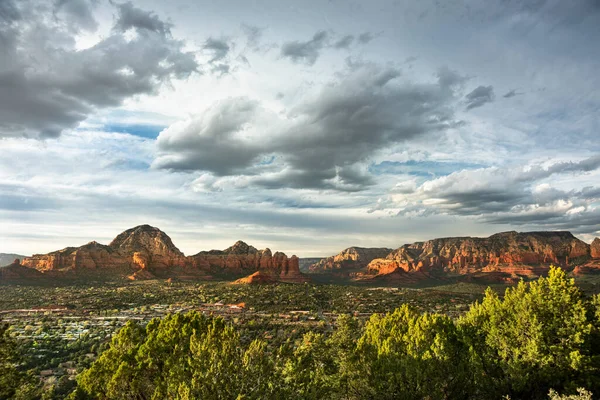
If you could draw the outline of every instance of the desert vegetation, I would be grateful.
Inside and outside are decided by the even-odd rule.
[[[193,310],[169,313],[146,322],[127,321],[105,344],[93,343],[99,356],[81,367],[76,379],[41,384],[27,369],[28,362],[7,326],[2,329],[2,398],[37,398],[106,399],[281,399],[337,399],[502,399],[578,398],[600,391],[600,300],[598,296],[585,296],[560,268],[552,268],[548,276],[510,288],[502,295],[490,289],[459,316],[453,317],[403,304],[392,311],[372,314],[368,319],[341,312],[330,325],[302,318],[307,324],[301,329],[301,321],[280,326],[268,335],[263,334],[266,321],[257,319],[241,325],[237,319]]]

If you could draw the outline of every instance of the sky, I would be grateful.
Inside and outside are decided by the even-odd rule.
[[[0,0],[0,252],[26,254],[43,253],[96,240],[106,244],[123,230],[145,223],[162,228],[185,254],[227,247],[238,240],[304,257],[332,255],[349,246],[396,248],[414,241],[451,236],[486,236],[501,231],[568,230],[587,243],[600,234],[600,7],[598,0],[572,0],[324,1],[250,0],[207,1],[109,0]]]

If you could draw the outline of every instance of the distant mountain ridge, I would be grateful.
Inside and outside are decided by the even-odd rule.
[[[483,277],[503,281],[509,281],[525,276],[535,276],[546,272],[551,264],[578,272],[600,272],[600,239],[596,238],[591,245],[579,240],[569,232],[520,232],[513,231],[499,233],[486,238],[470,237],[455,237],[443,238],[403,245],[384,256],[371,259],[363,269],[356,271],[361,265],[348,257],[348,249],[336,256],[327,259],[310,267],[311,271],[319,270],[335,274],[335,267],[342,270],[345,265],[354,270],[348,274],[350,278],[360,281],[373,281],[382,280],[404,282],[414,282],[426,279],[456,276],[471,277]],[[373,254],[379,249],[371,249]],[[333,268],[327,269],[330,264]]]
[[[343,277],[347,277],[353,272],[355,272],[365,267],[374,259],[386,257],[393,250],[389,248],[366,248],[354,246],[344,250],[337,255],[325,258],[316,263],[310,265],[308,269],[310,273],[331,273]]]
[[[42,276],[67,279],[72,278],[99,277],[126,277],[133,280],[160,278],[199,279],[210,279],[214,277],[229,279],[239,278],[259,271],[273,281],[298,283],[308,281],[307,277],[299,272],[297,256],[288,257],[283,253],[277,252],[273,255],[270,249],[259,250],[241,241],[224,250],[204,251],[192,256],[185,256],[173,243],[169,236],[158,228],[147,225],[141,225],[122,232],[108,245],[92,242],[79,247],[71,247],[45,254],[37,254],[23,259],[20,264],[12,266],[13,276],[30,276],[25,273],[21,274],[18,269],[28,269],[40,272]]]
[[[456,277],[463,279],[483,279],[490,281],[512,282],[521,277],[533,277],[546,272],[551,264],[560,266],[574,274],[600,273],[600,239],[596,238],[590,245],[580,240],[568,232],[502,232],[485,238],[475,237],[450,237],[406,244],[396,249],[351,247],[336,255],[319,260],[309,266],[310,275],[300,272],[300,258],[267,249],[260,250],[240,240],[224,250],[201,251],[193,256],[186,256],[177,248],[168,235],[156,227],[141,225],[122,232],[108,245],[91,242],[79,247],[71,247],[45,254],[22,257],[20,262],[0,269],[0,281],[46,278],[55,279],[90,278],[167,279],[171,278],[193,280],[225,279],[247,284],[281,282],[302,283],[310,280],[309,276],[319,274],[319,280],[334,283],[340,281],[414,283],[429,279],[446,279]]]
[[[17,254],[9,253],[0,253],[0,267],[6,266],[13,263],[16,259],[17,259],[21,260],[27,256]]]

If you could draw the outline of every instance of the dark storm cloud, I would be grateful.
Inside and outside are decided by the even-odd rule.
[[[128,3],[116,4],[117,20],[110,34],[91,47],[81,50],[75,49],[72,34],[72,19],[74,15],[90,28],[93,24],[84,3],[67,1],[59,2],[53,6],[29,2],[9,3],[2,1],[0,11],[2,18],[0,25],[0,49],[3,55],[0,59],[0,136],[56,137],[65,129],[73,128],[98,108],[120,105],[124,100],[134,95],[155,93],[162,85],[174,78],[185,78],[198,69],[194,54],[182,51],[183,43],[172,38],[169,32],[169,26],[152,13],[141,10]],[[123,32],[132,29],[137,33],[136,37],[127,39]],[[44,16],[50,11],[56,17],[50,20]]]
[[[466,109],[469,110],[475,108],[480,107],[487,103],[494,101],[494,94],[492,86],[479,86],[465,96],[466,101],[467,105]]]
[[[417,84],[396,82],[399,70],[366,64],[348,71],[340,80],[324,87],[318,92],[290,110],[285,119],[268,112],[257,103],[246,99],[232,99],[222,102],[190,121],[175,124],[161,133],[158,142],[160,153],[153,167],[175,170],[198,170],[207,171],[219,176],[232,175],[247,175],[249,184],[272,188],[285,187],[335,189],[349,191],[361,190],[374,182],[360,165],[381,149],[421,136],[439,132],[456,125],[453,109],[456,96],[452,86],[455,81],[441,78],[435,83]],[[257,160],[268,155],[276,155],[277,171],[273,171],[273,165],[259,166]]]
[[[287,42],[282,45],[281,54],[284,57],[290,58],[293,62],[302,63],[309,65],[313,65],[319,57],[322,49],[328,45],[329,35],[326,31],[318,31],[309,41],[303,42],[297,41]]]

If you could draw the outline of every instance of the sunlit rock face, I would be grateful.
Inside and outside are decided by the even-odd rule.
[[[432,278],[464,276],[486,276],[498,281],[506,281],[520,276],[533,277],[546,272],[551,264],[570,269],[576,274],[600,271],[600,239],[595,239],[590,246],[567,232],[504,232],[485,238],[460,237],[436,239],[405,245],[397,249],[352,247],[312,265],[309,270],[314,273],[330,274],[334,278],[369,280],[383,278],[391,282],[410,283]],[[145,224],[127,230],[120,234],[108,245],[92,242],[79,247],[70,247],[57,251],[24,258],[21,263],[4,273],[5,279],[15,276],[34,278],[38,276],[71,278],[93,276],[111,278],[119,277],[133,279],[220,279],[233,280],[246,276],[249,281],[302,283],[309,281],[309,277],[299,271],[299,258],[268,249],[260,250],[241,241],[224,250],[203,251],[187,258],[160,229]],[[38,273],[27,274],[27,268]]]
[[[222,251],[214,250],[199,253],[191,257],[194,264],[199,268],[216,275],[229,276],[249,275],[259,270],[263,275],[271,276],[274,280],[280,281],[298,283],[308,281],[308,278],[299,271],[299,259],[295,256],[288,258],[285,254],[280,252],[272,253],[270,249],[259,250],[239,240],[232,246]]]
[[[500,272],[511,275],[534,276],[546,271],[551,264],[567,267],[587,261],[590,257],[590,246],[578,239],[568,232],[531,232],[527,233],[505,232],[485,238],[462,237],[437,239],[405,245],[395,250],[384,258],[375,259],[370,262],[362,277],[385,275],[399,271],[408,272],[421,272],[429,275],[433,273],[449,275],[465,275],[470,274]]]
[[[367,266],[373,259],[384,258],[393,250],[388,248],[373,248],[351,247],[344,250],[337,255],[325,258],[316,263],[309,266],[309,272],[314,273],[331,273],[342,276],[348,276],[357,271]]]
[[[170,237],[159,229],[148,225],[141,225],[122,232],[108,246],[93,242],[80,247],[72,247],[46,254],[34,255],[23,260],[23,266],[39,271],[48,276],[75,277],[85,277],[91,274],[100,275],[105,274],[106,278],[116,277],[125,277],[132,280],[139,280],[161,278],[198,279],[210,279],[214,276],[224,279],[233,279],[259,271],[264,275],[270,276],[273,281],[278,281],[298,283],[308,281],[307,277],[300,272],[298,258],[294,256],[289,258],[283,253],[277,252],[273,255],[270,249],[259,250],[241,241],[224,250],[214,250],[201,252],[193,256],[186,257],[173,243]]]
[[[240,279],[233,282],[235,284],[248,284],[252,285],[257,284],[270,284],[277,283],[277,280],[270,275],[265,273],[258,271],[248,276]]]
[[[122,268],[128,266],[128,260],[109,246],[103,245],[96,242],[91,242],[87,244],[79,247],[68,247],[64,249],[45,254],[36,254],[31,257],[27,257],[22,260],[22,265],[43,272],[89,271],[99,269],[107,269]]]
[[[591,253],[591,257],[594,259],[600,259],[600,238],[595,238],[590,247]]]

